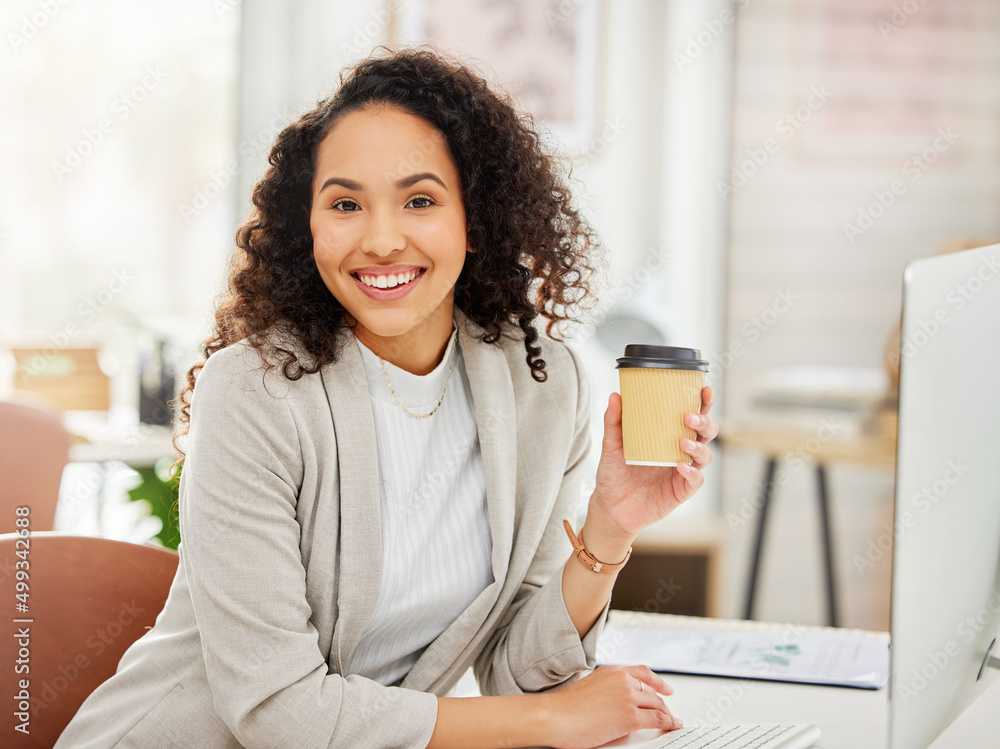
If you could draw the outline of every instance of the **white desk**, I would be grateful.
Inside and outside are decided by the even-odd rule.
[[[94,524],[93,528],[83,532],[125,539],[120,533],[129,533],[125,529],[137,522],[131,503],[120,504],[112,501],[108,494],[108,486],[122,471],[131,476],[133,470],[153,468],[163,458],[174,459],[178,457],[172,443],[173,431],[171,427],[132,423],[112,423],[106,414],[78,412],[67,418],[71,433],[77,436],[69,451],[69,462],[73,464],[94,464],[94,470],[71,468],[71,475],[76,476],[75,480],[68,479],[65,473],[59,518],[60,528],[79,528]],[[89,504],[91,496],[97,497],[91,508],[81,513],[81,500],[87,498]],[[124,514],[118,511],[127,508]]]
[[[718,678],[663,674],[664,678],[676,692],[666,700],[672,712],[688,724],[723,706],[732,705],[716,722],[743,723],[814,723],[822,730],[822,736],[815,749],[885,749],[888,745],[888,689],[868,690],[759,681],[751,682]],[[1000,679],[931,745],[930,749],[983,749],[1000,744],[995,737],[997,730],[995,716],[1000,707]],[[607,747],[636,746],[662,735],[659,731],[637,731],[628,737],[603,745]],[[741,699],[731,700],[730,695],[740,686],[746,689]]]
[[[136,424],[128,428],[103,434],[86,442],[75,441],[70,448],[68,461],[82,463],[98,463],[121,462],[135,469],[152,467],[162,458],[167,457],[174,458],[178,457],[172,443],[173,430],[171,427]]]
[[[674,694],[666,699],[672,712],[691,726],[697,719],[733,723],[815,723],[823,734],[815,749],[886,749],[888,745],[888,689],[872,690],[668,674],[661,675],[674,689]],[[996,716],[1000,711],[1000,680],[997,680],[970,708],[931,745],[930,749],[983,749],[1000,745]],[[662,735],[658,730],[637,731],[625,738],[603,745],[607,747],[634,747]],[[456,696],[479,696],[470,670],[456,688]]]
[[[672,713],[689,725],[704,723],[814,723],[821,729],[823,736],[815,746],[819,749],[886,749],[888,723],[887,690],[863,690],[850,688],[666,674],[660,675],[676,692],[665,700]],[[640,745],[663,734],[659,731],[647,730],[633,733],[629,737],[604,745],[610,747]]]

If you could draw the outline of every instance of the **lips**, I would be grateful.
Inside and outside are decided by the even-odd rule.
[[[385,289],[405,284],[415,279],[424,269],[417,267],[406,268],[398,266],[399,270],[394,271],[387,269],[361,269],[353,271],[352,275],[362,281],[366,286]]]
[[[410,273],[403,273],[403,278],[399,279],[397,274],[382,273],[352,272],[351,276],[360,290],[372,299],[387,301],[400,298],[409,293],[418,284],[425,274],[426,269],[422,268],[418,269],[410,269]],[[382,283],[395,283],[392,287],[369,286],[359,276],[363,276],[370,282],[374,279],[377,284],[380,277],[383,279]],[[410,276],[416,271],[416,276],[408,281],[404,280]],[[398,283],[401,279],[404,283]]]

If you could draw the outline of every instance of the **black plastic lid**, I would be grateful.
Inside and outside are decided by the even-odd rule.
[[[708,371],[709,365],[707,361],[701,359],[701,353],[699,349],[643,344],[628,344],[625,348],[624,356],[617,359],[616,368],[644,367],[649,368],[678,369]]]

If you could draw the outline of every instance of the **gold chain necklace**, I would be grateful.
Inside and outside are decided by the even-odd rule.
[[[426,414],[418,414],[414,413],[405,407],[399,400],[395,393],[390,381],[383,358],[378,357],[388,386],[393,397],[397,405],[407,414],[415,418],[426,418],[431,416],[440,408],[446,393],[448,384],[457,359],[457,350],[453,350],[448,375],[445,381],[445,386],[437,403],[433,410]]]

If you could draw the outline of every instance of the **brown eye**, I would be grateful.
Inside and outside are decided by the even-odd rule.
[[[357,203],[350,199],[343,199],[334,203],[334,204],[330,207],[341,212],[356,212],[356,208],[359,208]],[[344,205],[349,204],[356,207],[349,210],[344,210],[340,209],[340,206]]]
[[[426,205],[417,205],[413,207],[417,208],[424,208],[429,207],[434,204],[434,201],[430,198],[426,196],[419,196],[412,199],[409,203],[413,203],[416,201],[426,201]]]

